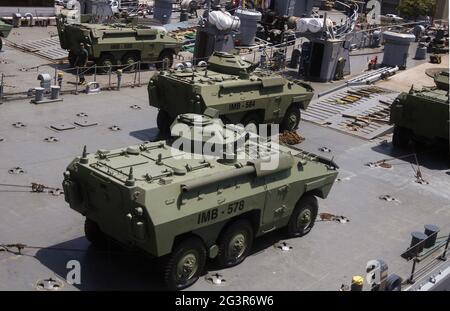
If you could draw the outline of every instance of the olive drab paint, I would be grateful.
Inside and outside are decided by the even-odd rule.
[[[245,125],[252,119],[260,123],[278,123],[282,124],[288,108],[293,107],[300,113],[300,109],[306,109],[313,96],[313,89],[309,84],[295,80],[291,81],[277,74],[257,68],[257,65],[243,59],[239,56],[221,52],[214,52],[207,62],[207,66],[185,67],[181,65],[176,68],[155,74],[151,79],[148,85],[149,102],[151,106],[155,107],[168,114],[172,121],[178,114],[191,113],[203,113],[208,108],[213,108],[219,111],[220,117],[228,123],[241,123]]]
[[[415,90],[412,86],[410,91],[401,93],[394,101],[391,106],[390,115],[390,123],[395,124],[393,141],[396,146],[401,147],[407,144],[411,138],[425,139],[428,141],[446,141],[448,145],[449,137],[449,75],[448,70],[435,74],[434,78],[436,85],[434,88],[425,88],[422,90]]]
[[[89,60],[94,61],[97,65],[102,66],[106,57],[111,60],[112,65],[126,65],[128,61],[156,62],[161,61],[163,56],[171,55],[173,62],[173,54],[178,54],[182,47],[183,43],[165,31],[157,27],[149,28],[139,28],[138,26],[110,25],[82,23],[79,24],[67,23],[64,18],[60,17],[56,19],[61,48],[65,49],[69,51],[69,61],[72,66],[75,65],[76,60],[80,47],[80,43],[84,43],[89,55]],[[162,64],[158,63],[158,67],[162,67]],[[173,64],[169,63],[169,67]]]
[[[331,189],[337,175],[337,165],[332,161],[299,149],[278,144],[267,139],[253,140],[260,137],[253,133],[251,137],[243,128],[235,125],[224,125],[220,119],[203,115],[188,114],[178,116],[172,127],[172,138],[163,141],[149,142],[113,150],[99,150],[93,153],[81,152],[84,156],[75,158],[68,166],[64,176],[63,184],[65,199],[74,210],[82,214],[97,225],[104,234],[125,245],[140,249],[153,256],[160,257],[171,253],[176,241],[191,236],[199,237],[207,249],[214,249],[221,233],[227,224],[240,219],[250,221],[256,237],[287,225],[297,203],[306,194],[326,198]],[[201,144],[212,138],[217,145],[228,143],[231,136],[235,147],[232,151],[235,155],[229,159],[218,156],[203,157],[194,154],[182,144],[176,144],[177,140],[198,139]],[[273,157],[276,161],[274,168],[267,171],[264,164]],[[206,128],[205,124],[211,125],[218,132],[201,132]],[[181,133],[176,128],[180,123],[187,133]]]

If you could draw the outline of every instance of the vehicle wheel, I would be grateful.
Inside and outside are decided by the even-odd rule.
[[[112,70],[114,70],[114,68],[112,68],[116,63],[116,61],[113,55],[109,54],[106,53],[101,56],[97,62],[97,66],[99,66],[101,67],[97,70],[101,73],[108,73],[111,66]]]
[[[96,247],[103,248],[107,246],[107,239],[106,235],[102,232],[97,223],[92,220],[88,218],[86,218],[84,228],[85,232],[85,236],[90,243]]]
[[[238,220],[226,228],[223,231],[219,240],[219,252],[217,258],[218,264],[222,267],[229,267],[237,265],[244,261],[251,249],[253,242],[253,230],[250,224],[247,220]]]
[[[0,39],[0,50],[2,50],[3,42],[1,38]]]
[[[170,127],[174,120],[173,119],[167,112],[163,110],[159,110],[157,117],[157,126],[161,134],[166,134],[170,132]]]
[[[138,67],[137,63],[140,59],[139,55],[135,53],[127,53],[122,59],[122,65],[126,68],[125,71],[130,72],[131,72],[135,71]]]
[[[250,130],[254,130],[255,133],[258,133],[258,127],[261,122],[261,119],[259,115],[255,112],[247,114],[242,120],[241,123]],[[249,127],[253,127],[253,129],[251,128]]]
[[[165,50],[161,52],[158,58],[158,62],[155,65],[158,70],[167,69],[171,68],[173,64],[173,52],[169,50]]]
[[[290,106],[286,112],[281,124],[281,130],[284,131],[295,131],[298,127],[298,125],[300,121],[300,110],[297,106],[293,105],[294,106]]]
[[[201,240],[197,238],[188,238],[176,246],[171,254],[164,271],[164,281],[167,288],[171,290],[180,290],[190,286],[197,281],[204,268],[206,260],[206,249]]]
[[[76,53],[71,50],[70,50],[68,55],[68,59],[70,67],[74,68],[76,64],[75,64],[77,56]]]
[[[318,203],[316,198],[312,195],[307,194],[302,197],[297,203],[295,208],[291,215],[287,228],[287,232],[289,237],[300,237],[305,235],[310,232],[314,225],[317,216],[318,210]]]
[[[395,125],[394,127],[394,131],[393,135],[392,142],[394,146],[399,148],[403,148],[407,147],[411,137],[410,135],[410,131],[406,128],[399,126]]]
[[[219,117],[225,126],[227,124],[231,124],[233,123],[226,115],[223,115],[219,116]]]

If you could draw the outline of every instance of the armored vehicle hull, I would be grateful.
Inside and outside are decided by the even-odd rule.
[[[84,23],[78,24],[69,24],[65,23],[64,19],[58,19],[58,31],[61,48],[65,49],[69,51],[69,61],[72,66],[75,66],[77,57],[80,51],[80,43],[84,43],[87,48],[89,55],[89,60],[93,61],[99,66],[103,67],[103,71],[110,70],[106,67],[116,65],[131,65],[138,61],[147,62],[156,62],[155,65],[159,68],[168,68],[172,66],[174,54],[177,54],[181,49],[182,43],[159,28],[133,28],[113,25],[91,24]]]
[[[220,118],[226,123],[241,123],[245,125],[252,123],[279,123],[284,130],[295,130],[300,120],[300,109],[306,109],[313,96],[313,90],[308,84],[297,81],[289,81],[279,75],[261,70],[254,70],[254,65],[242,59],[238,56],[225,53],[215,52],[209,59],[207,67],[185,68],[162,72],[151,78],[148,87],[150,105],[159,109],[158,122],[159,129],[167,132],[171,123],[177,115],[185,113],[202,113],[208,108],[213,108],[219,111]]]
[[[332,162],[306,152],[273,143],[262,143],[247,139],[231,160],[223,157],[192,157],[191,149],[175,147],[178,142],[191,139],[191,134],[163,141],[153,142],[111,151],[100,150],[96,153],[78,157],[68,166],[63,184],[65,197],[71,208],[86,216],[86,237],[95,245],[101,245],[108,236],[126,245],[139,248],[151,256],[159,257],[167,255],[165,274],[165,282],[170,289],[181,289],[194,283],[202,271],[207,258],[214,258],[223,268],[241,263],[250,251],[254,238],[279,228],[286,227],[290,237],[306,235],[313,226],[318,210],[316,196],[326,198],[337,175],[336,165]],[[277,157],[277,163],[267,169],[265,160],[273,156]],[[206,121],[224,128],[223,123],[218,119]],[[183,116],[192,119],[192,115]],[[204,132],[200,137],[208,136]],[[216,138],[221,135],[210,135]]]
[[[390,121],[394,126],[393,144],[397,147],[405,147],[412,138],[418,140],[431,142],[444,141],[448,144],[449,138],[449,81],[448,72],[443,72],[435,75],[436,88],[426,88],[420,91],[412,90],[408,93],[405,92],[400,94],[391,106]]]
[[[7,38],[12,28],[12,25],[7,24],[4,22],[0,20],[0,51],[2,48],[3,43],[1,38]]]

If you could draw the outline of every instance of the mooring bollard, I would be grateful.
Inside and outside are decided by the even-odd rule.
[[[51,88],[51,97],[49,97],[53,100],[55,100],[59,98],[60,90],[60,86],[54,85],[52,85]]]
[[[350,289],[352,290],[350,291],[362,291],[364,282],[364,278],[361,276],[353,276]]]
[[[43,100],[44,90],[46,90],[42,87],[36,87],[35,90],[35,100],[34,98],[35,103],[37,103]]]
[[[121,86],[122,72],[121,68],[120,70],[119,68],[116,72],[117,76],[117,90],[120,90]]]

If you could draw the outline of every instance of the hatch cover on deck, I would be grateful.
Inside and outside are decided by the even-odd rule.
[[[82,119],[84,120],[79,120],[74,122],[74,124],[82,127],[88,127],[98,125],[98,123],[92,120],[86,119]]]
[[[24,49],[43,57],[52,60],[58,60],[66,58],[68,56],[68,52],[60,47],[59,39],[56,35],[55,37],[37,40],[30,41],[17,45],[22,49]]]
[[[360,87],[346,87],[337,91],[326,95],[312,102],[305,111],[302,111],[302,119],[369,140],[385,134],[392,130],[392,125],[388,125],[389,117],[389,111],[390,105],[399,93],[375,86],[364,86]]]
[[[62,123],[62,122],[60,123],[52,124],[50,127],[55,130],[59,131],[63,131],[73,129],[76,127],[72,124],[68,123]]]

